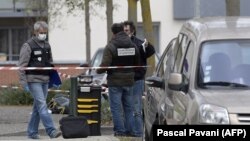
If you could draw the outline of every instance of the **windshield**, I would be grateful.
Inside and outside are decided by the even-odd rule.
[[[200,86],[204,86],[204,84],[209,84],[209,86],[213,85],[217,85],[226,86],[220,84],[231,83],[235,83],[242,84],[248,86],[250,86],[250,40],[225,40],[223,41],[211,41],[203,43],[201,48],[199,68],[199,82],[198,82]],[[215,82],[224,82],[222,83],[213,83]]]
[[[94,67],[99,67],[99,66],[101,63],[103,54],[103,50],[101,49],[99,50],[98,50],[92,59],[91,66]]]

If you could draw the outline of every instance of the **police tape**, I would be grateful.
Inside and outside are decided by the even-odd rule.
[[[107,67],[0,67],[0,70],[54,70],[52,69],[57,70],[66,70],[70,69],[81,70],[86,70],[93,69],[91,70],[102,69],[114,69],[129,68],[138,68],[151,67],[149,66],[111,66]]]
[[[4,88],[8,89],[6,88],[15,89],[24,89],[22,87],[18,86],[12,86],[4,85],[0,85],[0,88]],[[53,89],[48,89],[48,92],[57,92],[55,93],[59,92],[64,93],[68,93],[71,91],[67,90],[63,90]],[[71,78],[71,75],[66,74],[64,73],[58,72],[58,73],[60,77],[69,78],[67,79]]]
[[[82,70],[88,70],[93,69],[91,70],[100,69],[112,69],[129,68],[138,68],[151,67],[149,66],[111,66],[107,67],[0,67],[0,70],[54,70],[67,70],[71,69]],[[0,85],[0,88],[5,88],[18,89],[22,89],[22,87],[16,86]],[[48,92],[57,92],[68,93],[71,91],[66,90],[50,89],[48,89]],[[66,78],[71,78],[71,75],[66,74],[64,73],[58,72],[59,76]],[[102,94],[108,93],[106,92],[102,92]],[[104,87],[101,88],[104,89]]]
[[[57,92],[66,93],[70,93],[70,91],[68,90],[60,90],[48,89],[48,92]]]
[[[0,88],[3,88],[8,89],[6,88],[13,89],[24,89],[22,87],[18,86],[12,86],[4,85],[0,85]],[[48,92],[57,92],[66,93],[70,93],[70,91],[69,90],[65,90],[53,89],[48,89]]]

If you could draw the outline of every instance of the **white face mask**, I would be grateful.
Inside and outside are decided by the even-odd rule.
[[[44,41],[45,40],[47,35],[45,34],[38,34],[37,38],[39,39],[37,40]]]

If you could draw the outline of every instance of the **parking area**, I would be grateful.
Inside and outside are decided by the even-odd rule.
[[[31,106],[1,106],[0,109],[0,140],[28,140],[26,134],[26,130],[28,122],[28,119],[31,112]],[[101,129],[101,136],[90,136],[85,139],[93,141],[97,140],[108,141],[119,141],[119,139],[113,136],[112,126],[102,126]],[[56,127],[59,128],[59,121],[63,116],[67,116],[68,115],[56,114],[52,114],[53,119]],[[50,140],[50,139],[46,134],[43,126],[40,123],[39,131],[42,140]],[[52,140],[64,140],[62,139],[64,138],[60,137]],[[69,140],[83,140],[81,139],[66,139]]]

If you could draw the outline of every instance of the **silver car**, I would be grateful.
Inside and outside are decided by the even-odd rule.
[[[146,79],[146,83],[148,86],[147,94],[144,100],[144,110],[145,132],[146,140],[150,140],[151,131],[153,124],[238,124],[250,124],[250,17],[209,17],[207,18],[193,19],[184,23],[174,43],[171,42],[164,52],[155,70],[154,74]]]

